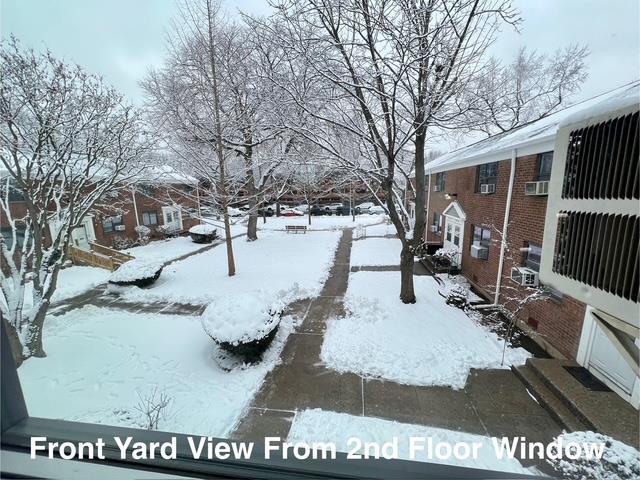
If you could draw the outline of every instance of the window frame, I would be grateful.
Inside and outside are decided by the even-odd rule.
[[[483,227],[482,225],[477,225],[473,225],[472,233],[472,237],[471,246],[476,245],[476,241],[480,243],[477,245],[485,247],[489,251],[491,244],[491,229]],[[476,239],[476,230],[478,229],[480,230],[480,234],[479,239]],[[488,239],[485,239],[484,232],[488,232]]]
[[[435,184],[438,188],[439,193],[440,192],[444,192],[446,187],[446,172],[442,171],[444,172],[438,172],[436,173]]]
[[[264,460],[263,445],[255,441],[254,455],[248,460],[194,460],[189,451],[187,441],[188,435],[60,420],[29,417],[4,322],[0,321],[1,395],[1,427],[0,448],[4,451],[12,451],[29,455],[31,437],[40,436],[59,442],[68,441],[76,443],[84,441],[95,442],[98,437],[105,441],[105,460],[99,460],[100,465],[143,471],[152,471],[169,475],[197,478],[210,478],[217,476],[238,478],[295,479],[305,476],[312,476],[316,478],[373,478],[377,479],[394,478],[459,478],[476,479],[487,478],[542,479],[543,477],[439,464],[401,460],[348,460],[345,453],[338,453],[336,459],[328,461],[283,459],[281,455],[272,455],[272,460]],[[119,451],[113,439],[114,436],[126,437],[133,436],[135,441],[152,442],[165,442],[175,436],[178,446],[176,459],[169,461],[158,459],[138,460],[120,459]],[[72,461],[89,464],[97,461],[85,459]],[[22,473],[2,470],[5,475]]]
[[[160,225],[160,215],[158,215],[158,212],[154,210],[149,210],[151,211],[146,211],[142,212],[142,221],[143,225],[148,226],[155,226]],[[147,215],[149,219],[151,215],[155,215],[155,223],[147,223],[145,220],[145,215]]]
[[[543,152],[538,155],[537,169],[537,173],[536,180],[539,181],[548,181],[550,180],[553,163],[553,156],[554,152],[552,150],[547,152]],[[545,158],[548,159],[548,163],[549,167],[548,169],[548,173],[543,173],[542,168],[545,164]]]
[[[497,182],[499,170],[499,163],[501,163],[497,161],[495,162],[490,162],[479,165],[476,168],[476,188],[475,193],[481,193],[481,184],[493,184],[497,186]],[[487,171],[490,169],[495,169],[495,171]]]
[[[540,271],[541,260],[542,252],[542,245],[531,242],[527,242],[523,257],[522,264],[524,266],[539,273]],[[532,246],[540,252],[538,256],[539,260],[538,262],[531,261],[529,257],[531,252],[530,250]],[[537,265],[537,268],[534,268],[530,265]]]
[[[103,219],[101,223],[102,223],[103,234],[110,234],[118,232],[115,228],[117,226],[124,225],[124,220],[123,215],[114,215],[116,216],[111,216]],[[109,220],[111,226],[107,230],[106,225]],[[114,222],[113,219],[118,218],[121,220],[118,222]]]

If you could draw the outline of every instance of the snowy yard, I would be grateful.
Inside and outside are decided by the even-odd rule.
[[[351,253],[351,266],[362,266],[399,265],[400,260],[401,242],[399,239],[376,238],[366,238],[366,239],[354,241]]]
[[[330,230],[372,225],[386,220],[386,216],[362,214],[363,215],[356,215],[354,223],[352,215],[342,216],[333,215],[329,216],[312,216],[311,225],[308,225],[308,216],[292,217],[267,217],[266,223],[263,223],[261,216],[258,220],[258,228],[262,230],[284,230],[285,226],[290,225],[301,225],[306,226],[310,230]]]
[[[138,260],[147,261],[159,261],[164,263],[173,259],[192,252],[207,246],[206,244],[202,244],[194,243],[189,236],[185,236],[161,240],[156,240],[149,243],[147,245],[134,247],[126,250],[124,252],[133,256]]]
[[[262,232],[257,242],[246,242],[243,237],[233,241],[237,270],[235,277],[228,277],[226,267],[226,248],[222,245],[166,267],[159,279],[151,288],[118,287],[117,290],[125,300],[145,302],[164,301],[187,303],[202,303],[210,301],[221,295],[237,292],[262,292],[289,301],[317,294],[328,273],[339,237],[340,232],[317,232],[305,235],[292,235],[279,232]]]
[[[357,437],[363,442],[374,442],[380,445],[392,441],[395,436],[398,440],[398,458],[410,460],[409,437],[430,437],[435,445],[441,442],[453,445],[460,442],[481,444],[477,459],[457,460],[454,455],[447,459],[441,459],[434,453],[432,458],[427,458],[425,452],[419,452],[413,460],[428,462],[524,474],[532,474],[530,470],[525,469],[516,459],[498,459],[490,437],[432,427],[402,423],[369,417],[365,417],[313,409],[296,413],[288,438],[288,442],[335,442],[338,451],[349,452],[354,448],[354,443],[348,443],[349,437]]]
[[[120,426],[142,427],[143,416],[135,408],[141,397],[149,395],[156,387],[171,398],[167,418],[158,426],[163,430],[175,432],[223,437],[228,436],[270,369],[277,363],[282,346],[293,327],[291,317],[284,317],[274,341],[261,364],[228,372],[221,369],[212,357],[217,348],[202,328],[199,317],[133,313],[90,306],[59,316],[49,317],[45,325],[46,358],[30,358],[18,370],[30,415]]]
[[[507,348],[505,363],[501,365],[503,343],[495,334],[488,331],[468,317],[463,311],[445,304],[445,299],[437,293],[438,286],[433,278],[425,276],[414,276],[415,287],[418,301],[415,305],[404,305],[398,300],[399,272],[357,272],[351,274],[345,301],[348,311],[346,318],[329,320],[320,357],[329,367],[341,372],[353,372],[366,377],[376,377],[412,385],[430,385],[449,386],[455,389],[463,388],[471,368],[508,368],[512,364],[523,364],[529,355],[524,349]]]

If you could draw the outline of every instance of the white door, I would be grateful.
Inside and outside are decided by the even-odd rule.
[[[78,248],[85,250],[90,250],[90,246],[89,242],[95,241],[95,234],[93,228],[92,217],[88,216],[83,219],[81,224],[76,228],[72,230],[71,239],[72,237],[72,244]]]
[[[463,242],[464,222],[457,218],[446,216],[445,219],[445,224],[443,248],[456,250],[458,253],[456,261],[456,266],[461,266]]]
[[[613,382],[627,394],[631,394],[636,377],[635,373],[606,335],[596,323],[589,358],[589,369],[594,369],[595,371]]]
[[[166,226],[169,231],[175,231],[182,230],[182,219],[181,212],[180,208],[172,207],[162,207],[164,225]]]

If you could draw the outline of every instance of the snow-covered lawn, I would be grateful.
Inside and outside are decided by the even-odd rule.
[[[362,240],[354,241],[351,252],[351,266],[360,266],[367,265],[371,266],[388,265],[399,265],[400,259],[401,243],[399,239],[376,238],[366,238]]]
[[[349,437],[356,437],[363,442],[372,442],[380,445],[392,441],[395,436],[398,442],[398,458],[411,460],[409,442],[410,437],[420,437],[431,438],[434,445],[441,442],[453,445],[460,441],[469,444],[480,443],[481,447],[477,449],[478,454],[477,459],[470,458],[465,460],[458,459],[453,455],[447,459],[440,459],[435,452],[430,459],[425,452],[419,452],[413,460],[475,468],[526,474],[532,474],[530,470],[525,469],[516,459],[498,459],[490,437],[432,427],[401,423],[392,421],[313,409],[296,413],[288,437],[288,442],[334,442],[338,451],[349,452],[354,448],[354,443],[348,443]]]
[[[414,276],[417,304],[405,305],[399,301],[400,272],[357,272],[351,274],[345,301],[348,311],[347,318],[329,320],[320,357],[329,367],[341,372],[352,372],[369,377],[378,377],[406,384],[449,386],[456,389],[463,388],[471,368],[508,368],[512,364],[523,364],[529,355],[524,349],[507,348],[505,362],[501,365],[503,343],[498,337],[475,322],[459,309],[446,305],[445,300],[437,293],[438,285],[431,276]]]
[[[150,288],[125,287],[116,289],[124,298],[131,301],[169,301],[187,303],[201,303],[212,301],[221,296],[238,292],[254,292],[268,295],[275,299],[288,301],[317,294],[327,276],[341,234],[337,232],[316,232],[303,235],[294,235],[281,232],[262,232],[256,242],[246,242],[243,237],[233,241],[237,274],[228,278],[227,270],[226,247],[222,245],[170,265],[165,268],[157,282]]]
[[[29,358],[18,370],[30,415],[121,426],[142,427],[142,415],[136,409],[140,396],[148,396],[156,386],[159,392],[166,393],[171,399],[167,418],[160,423],[160,429],[175,432],[222,437],[228,436],[270,369],[278,362],[281,349],[287,336],[293,328],[291,317],[284,317],[273,343],[260,364],[231,372],[223,371],[212,357],[216,348],[201,326],[200,317],[153,314],[139,314],[90,306],[59,316],[50,316],[45,324],[44,335],[47,358]]]
[[[367,237],[371,237],[391,235],[396,235],[397,233],[394,225],[387,223],[387,216],[378,216],[382,222],[378,224],[367,226],[365,229],[365,234]]]
[[[287,225],[302,225],[307,226],[309,230],[329,230],[371,225],[378,223],[386,219],[384,216],[363,214],[361,215],[356,215],[354,223],[352,216],[312,216],[312,222],[309,226],[307,216],[293,217],[267,217],[266,223],[263,223],[262,218],[258,218],[258,228],[262,230],[284,230]]]
[[[124,251],[133,256],[138,260],[145,261],[159,261],[164,263],[173,259],[197,250],[207,246],[206,244],[202,244],[194,243],[189,236],[179,237],[162,240],[155,240],[146,245],[134,247]]]

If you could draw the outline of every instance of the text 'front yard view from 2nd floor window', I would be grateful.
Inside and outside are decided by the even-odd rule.
[[[3,0],[0,5],[0,288],[2,376],[1,475],[8,478],[401,478],[499,478],[640,479],[640,131],[640,4],[618,0],[607,2],[500,0],[254,0],[56,1]]]

